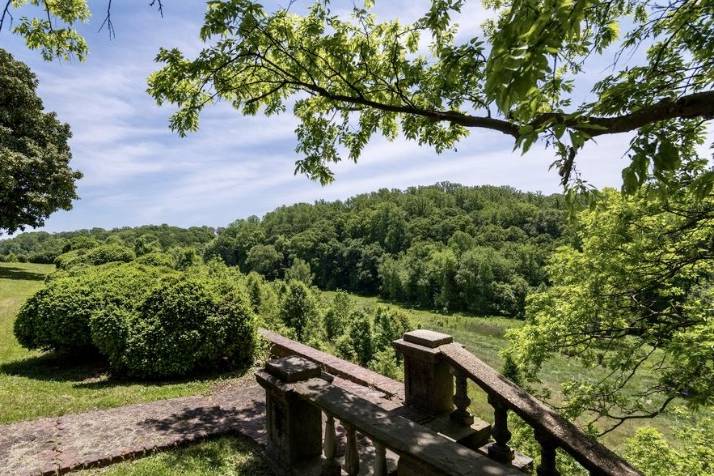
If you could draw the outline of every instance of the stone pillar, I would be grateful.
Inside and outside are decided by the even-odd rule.
[[[322,449],[322,413],[319,408],[303,400],[291,392],[288,384],[320,377],[320,367],[316,364],[300,357],[292,356],[269,361],[263,370],[256,374],[257,381],[266,391],[266,421],[268,441],[266,451],[268,458],[275,473],[285,475],[319,475]]]
[[[449,335],[421,329],[405,333],[402,339],[397,340],[393,344],[396,350],[402,354],[404,359],[405,394],[406,404],[414,406],[423,411],[435,415],[451,412],[454,407],[453,403],[454,389],[454,379],[449,367],[441,357],[437,347],[453,342],[453,338]]]

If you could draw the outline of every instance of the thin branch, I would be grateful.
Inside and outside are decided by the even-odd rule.
[[[115,31],[111,17],[112,0],[108,0],[107,6],[106,13],[104,20],[100,26],[98,31],[101,31],[106,25],[109,35],[110,39],[115,38],[116,36]]]
[[[10,18],[11,23],[13,19],[13,17],[9,10],[11,5],[12,0],[7,0],[7,1],[3,9],[2,15],[0,18],[0,31],[2,31],[4,24],[6,18]]]

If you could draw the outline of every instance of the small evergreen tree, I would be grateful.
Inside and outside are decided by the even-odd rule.
[[[400,338],[405,332],[410,331],[412,327],[408,317],[405,313],[397,310],[392,310],[388,308],[380,307],[377,310],[374,320],[374,352],[380,352],[386,349],[391,349],[393,341]]]
[[[338,291],[335,296],[330,307],[325,314],[324,318],[324,322],[327,338],[331,340],[341,335],[345,330],[347,319],[352,311],[353,304],[349,294],[343,291]]]

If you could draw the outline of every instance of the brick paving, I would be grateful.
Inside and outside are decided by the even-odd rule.
[[[117,408],[36,420],[0,426],[0,474],[13,476],[58,474],[78,469],[103,465],[192,442],[212,436],[234,433],[243,434],[260,444],[264,444],[264,392],[251,374],[218,390],[211,395],[172,399]]]
[[[116,408],[35,420],[0,426],[0,476],[54,475],[84,468],[103,466],[116,462],[145,455],[151,452],[187,444],[209,437],[227,434],[242,434],[262,446],[265,442],[265,394],[251,373],[240,379],[218,389],[211,395],[171,399]],[[335,376],[333,383],[361,396],[390,410],[398,410],[402,402],[388,392],[364,386]],[[370,445],[365,440],[360,446],[364,449]],[[338,453],[344,450],[342,440]]]

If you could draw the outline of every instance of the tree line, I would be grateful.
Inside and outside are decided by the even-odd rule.
[[[573,234],[567,226],[564,196],[521,192],[509,187],[482,186],[470,187],[449,183],[441,183],[430,186],[414,187],[403,191],[383,189],[372,193],[358,195],[343,201],[304,203],[280,207],[260,218],[255,216],[237,220],[225,228],[193,227],[186,229],[166,225],[117,228],[110,230],[99,228],[58,233],[30,232],[0,242],[0,260],[55,263],[62,269],[80,259],[92,264],[107,261],[100,255],[107,253],[125,256],[110,261],[126,261],[137,255],[177,248],[193,248],[206,259],[218,258],[244,272],[257,272],[270,280],[293,278],[312,283],[325,290],[340,289],[365,295],[379,295],[390,300],[416,306],[447,311],[464,311],[484,315],[523,316],[527,291],[547,285],[544,263],[556,247],[571,242]]]
[[[164,250],[174,247],[194,247],[199,248],[211,241],[215,236],[216,230],[208,226],[183,228],[163,224],[161,225],[148,225],[136,227],[125,227],[110,229],[96,228],[54,233],[50,233],[41,231],[24,233],[7,240],[0,241],[0,261],[14,261],[47,264],[55,263],[59,256],[72,251],[83,249],[87,250],[103,244],[118,244],[132,248],[144,246],[155,243],[158,247]],[[141,249],[137,254],[144,254]]]

